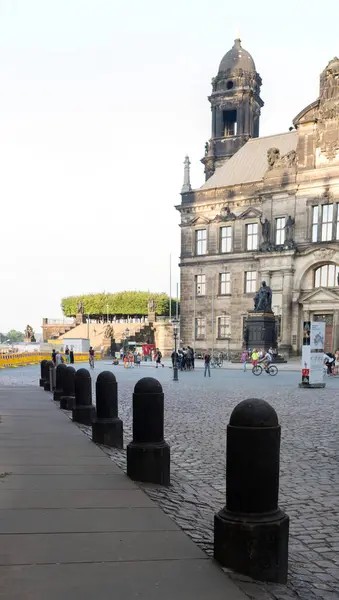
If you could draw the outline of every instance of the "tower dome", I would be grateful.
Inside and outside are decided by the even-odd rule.
[[[219,68],[219,72],[233,72],[240,69],[246,72],[256,73],[256,70],[254,61],[252,57],[246,50],[242,48],[241,44],[241,40],[239,38],[235,39],[233,47],[226,53],[221,62]]]

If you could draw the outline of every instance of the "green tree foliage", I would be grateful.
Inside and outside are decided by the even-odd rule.
[[[16,343],[23,342],[24,340],[24,333],[17,331],[13,329],[14,330],[10,330],[7,334],[4,334],[4,338],[1,338],[5,340],[10,340],[11,343]]]
[[[156,315],[169,315],[169,298],[167,294],[163,293],[158,293],[150,294],[149,292],[137,291],[127,291],[113,294],[108,293],[81,295],[83,296],[71,296],[62,299],[61,304],[62,309],[65,316],[70,317],[75,316],[79,310],[77,308],[80,301],[83,301],[84,310],[84,314],[97,315],[107,315],[107,304],[109,314],[124,315],[148,315],[148,304],[150,297],[156,302]],[[172,299],[172,314],[175,315],[175,301]]]

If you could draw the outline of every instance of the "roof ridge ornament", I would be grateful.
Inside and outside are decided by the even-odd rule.
[[[192,189],[190,181],[190,163],[191,165],[188,154],[185,156],[184,165],[184,178],[183,185],[181,191],[182,194],[187,193],[192,191]]]

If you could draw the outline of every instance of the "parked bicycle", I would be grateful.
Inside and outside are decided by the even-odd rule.
[[[217,367],[221,368],[223,363],[223,362],[222,358],[214,356],[211,360],[210,362],[210,366],[213,368],[217,368]]]
[[[265,369],[265,366],[260,364],[253,366],[252,371],[253,374],[257,376],[261,375],[263,371],[272,376],[273,376],[277,375],[278,371],[278,369],[276,365],[272,364],[268,365]]]

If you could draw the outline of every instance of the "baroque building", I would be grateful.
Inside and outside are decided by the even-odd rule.
[[[181,215],[181,338],[184,345],[193,344],[197,351],[208,348],[217,351],[239,351],[243,345],[244,323],[249,310],[253,309],[253,296],[263,279],[272,287],[273,296],[272,307],[277,318],[279,351],[288,355],[301,353],[303,321],[321,320],[326,322],[325,348],[328,352],[339,347],[339,58],[332,59],[321,74],[319,97],[295,117],[292,130],[278,135],[259,137],[260,114],[263,103],[260,95],[261,79],[251,55],[242,48],[239,38],[221,61],[217,76],[212,81],[212,93],[210,97],[212,119],[211,138],[205,147],[204,163],[206,180],[200,189],[191,190],[189,158],[185,159],[184,182],[181,194],[181,204],[176,207]]]

